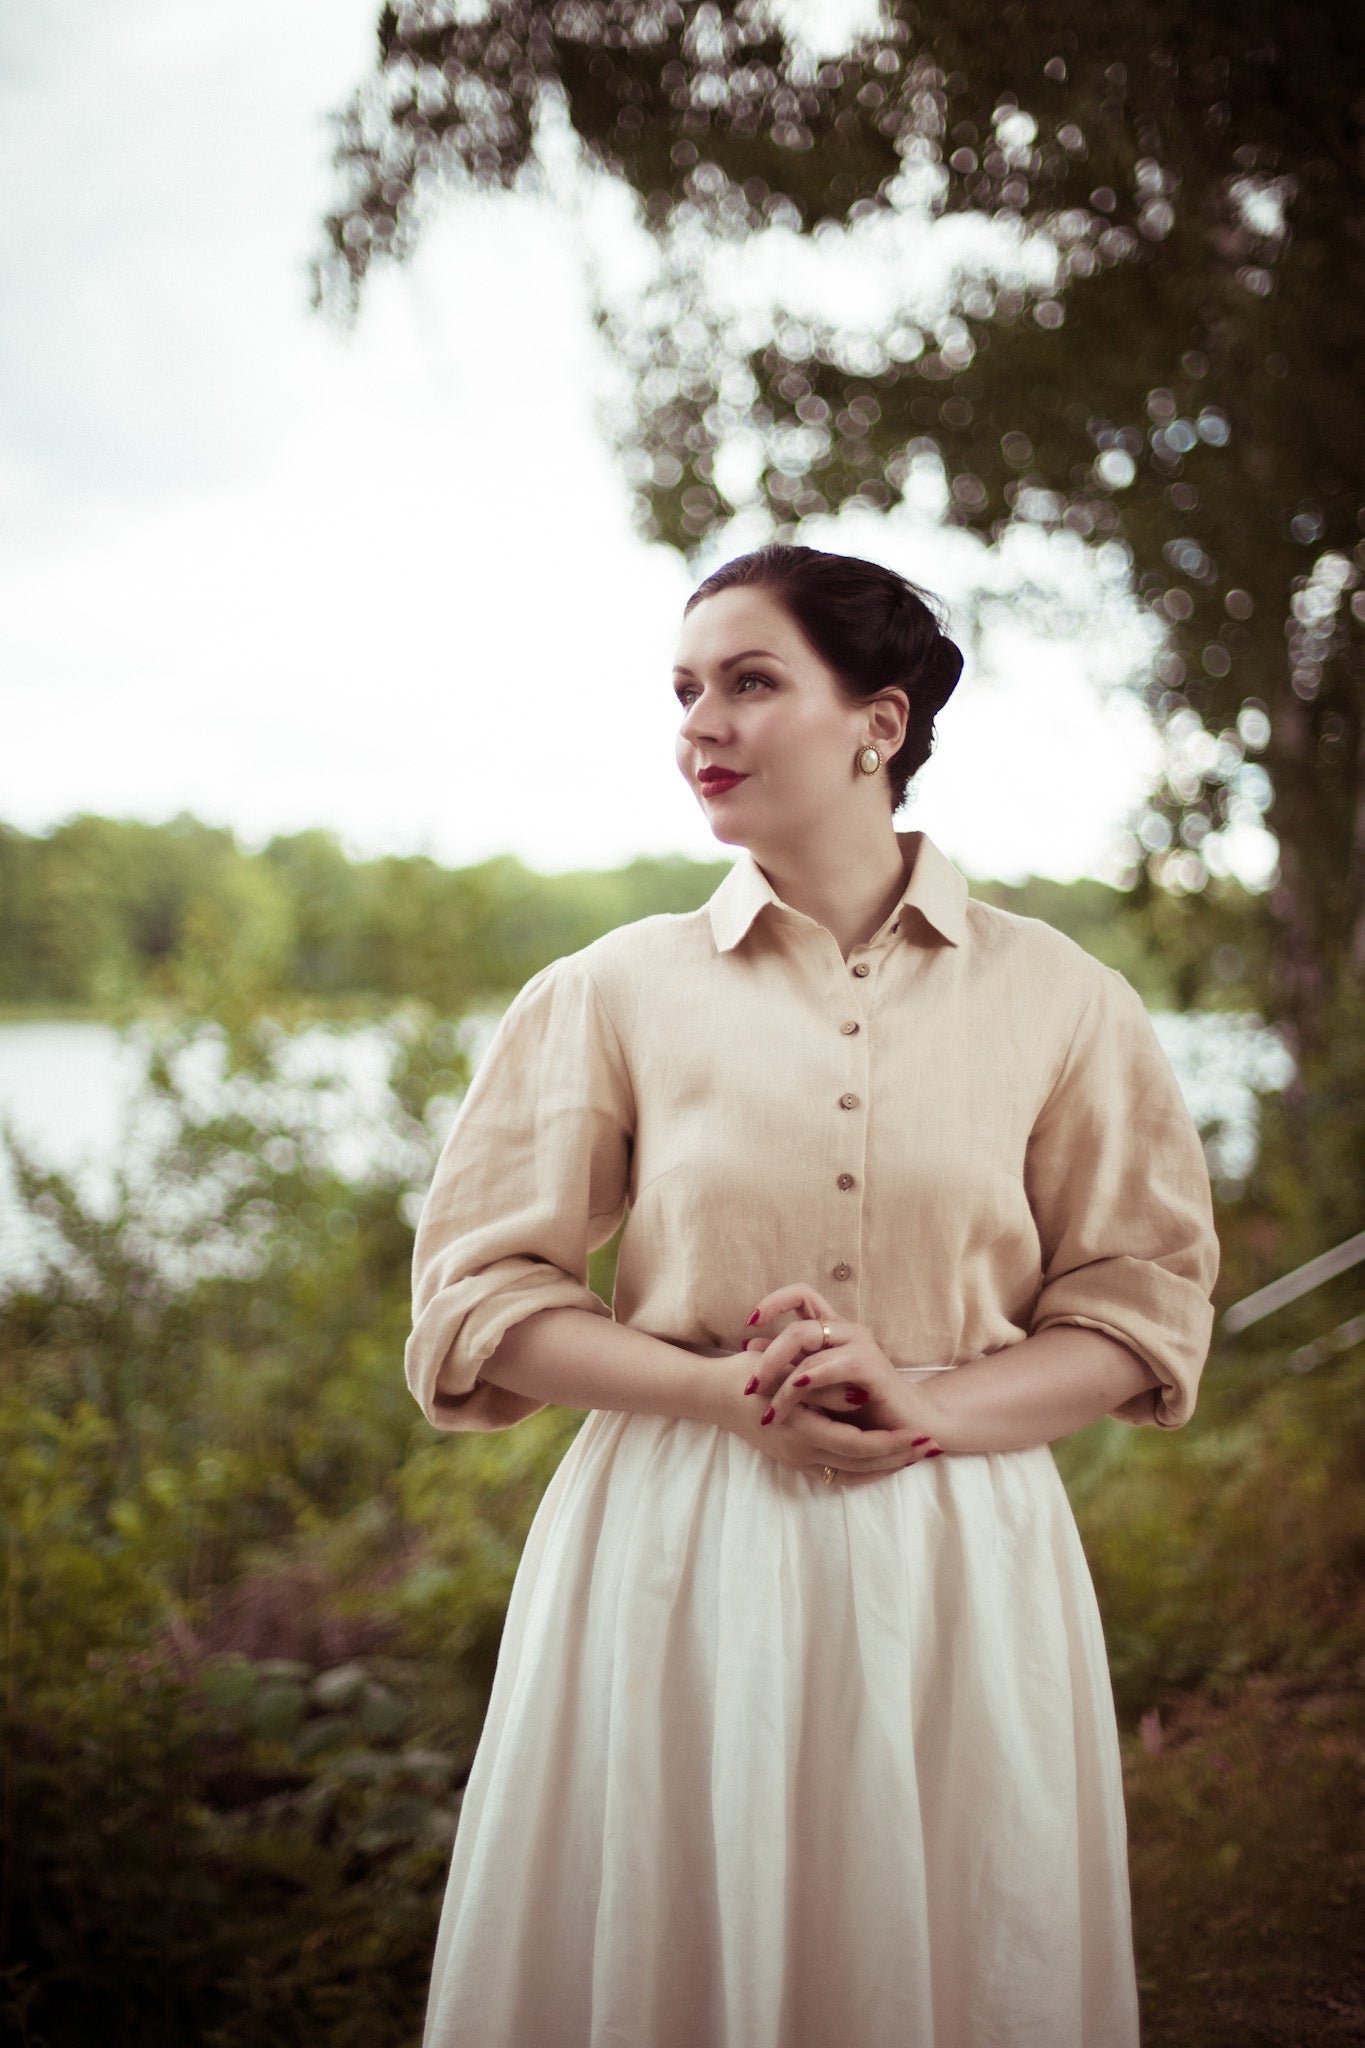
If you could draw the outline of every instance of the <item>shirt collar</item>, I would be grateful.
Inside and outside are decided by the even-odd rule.
[[[969,894],[966,879],[922,831],[897,832],[909,879],[897,908],[916,910],[930,927],[953,945],[961,944],[966,936],[965,905]],[[734,949],[746,935],[760,912],[767,906],[786,908],[747,849],[707,903],[715,945],[723,953]],[[901,920],[902,936],[909,936],[913,929]]]

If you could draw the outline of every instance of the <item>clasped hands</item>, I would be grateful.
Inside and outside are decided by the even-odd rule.
[[[840,1318],[822,1295],[810,1288],[794,1284],[764,1296],[749,1319],[755,1333],[745,1341],[744,1358],[753,1368],[741,1399],[745,1408],[739,1431],[774,1460],[798,1469],[835,1471],[869,1477],[892,1473],[914,1463],[943,1454],[934,1434],[934,1400],[923,1384],[900,1376],[866,1327]],[[794,1312],[798,1318],[774,1335],[764,1331],[778,1316]]]

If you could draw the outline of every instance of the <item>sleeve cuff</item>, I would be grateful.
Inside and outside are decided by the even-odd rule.
[[[559,1270],[533,1261],[516,1261],[525,1270],[510,1283],[502,1277],[490,1287],[490,1273],[473,1276],[437,1293],[417,1318],[405,1349],[405,1369],[409,1387],[432,1426],[444,1431],[501,1429],[525,1419],[546,1404],[479,1379],[479,1371],[514,1325],[541,1310],[558,1307],[585,1309],[609,1318],[611,1313],[600,1297]]]
[[[1168,1351],[1157,1347],[1141,1330],[1139,1318],[1132,1325],[1101,1316],[1059,1310],[1039,1317],[1032,1324],[1030,1336],[1060,1324],[1094,1329],[1124,1344],[1156,1374],[1161,1384],[1156,1388],[1145,1388],[1111,1411],[1115,1419],[1137,1426],[1149,1425],[1167,1428],[1181,1427],[1193,1414],[1200,1369],[1199,1364],[1173,1363]]]

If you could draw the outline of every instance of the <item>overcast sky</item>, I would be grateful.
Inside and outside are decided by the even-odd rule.
[[[409,271],[377,277],[356,331],[346,335],[308,310],[306,263],[329,188],[325,116],[369,64],[376,0],[45,0],[0,14],[0,276],[0,818],[36,830],[82,809],[158,819],[187,808],[259,842],[274,831],[330,825],[357,851],[425,849],[456,863],[510,850],[543,870],[614,863],[640,851],[716,852],[673,763],[668,669],[679,612],[693,580],[682,560],[633,534],[626,491],[596,424],[605,371],[589,321],[576,235],[550,205],[520,198],[449,208]],[[940,723],[940,746],[905,822],[924,826],[970,874],[1109,874],[1116,831],[1152,776],[1156,749],[1132,701],[1110,687],[1131,655],[1111,623],[1102,640],[1050,642],[1006,629],[974,663]],[[965,536],[938,528],[928,504],[890,523],[846,521],[811,532],[816,542],[879,555],[956,602],[975,579],[1007,588],[1010,572]]]

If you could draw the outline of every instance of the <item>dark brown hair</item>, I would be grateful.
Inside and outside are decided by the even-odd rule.
[[[705,579],[688,600],[684,615],[704,600],[732,587],[755,587],[770,590],[853,700],[867,699],[890,687],[902,688],[910,702],[906,739],[888,765],[894,810],[903,802],[910,780],[927,761],[934,745],[934,720],[956,686],[964,661],[960,650],[943,630],[935,600],[896,572],[869,560],[776,542],[731,560]]]

